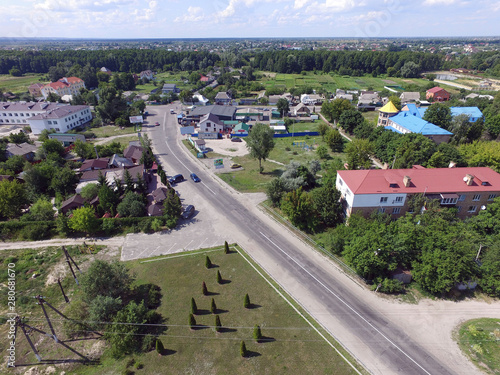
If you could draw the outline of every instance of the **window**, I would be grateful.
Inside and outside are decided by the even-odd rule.
[[[19,114],[21,115],[19,116],[24,117],[24,114],[22,113]]]
[[[343,182],[342,179],[339,179],[339,185],[342,186],[343,186]]]
[[[479,201],[481,197],[481,195],[479,194],[475,194],[477,195],[474,195],[472,200],[475,201]]]
[[[471,213],[472,213],[476,211],[477,207],[478,206],[469,206],[468,211],[466,212]]]
[[[494,200],[496,198],[496,194],[491,194],[488,196],[488,200]]]
[[[460,194],[458,201],[464,201],[465,200],[465,196],[463,193],[461,196]]]
[[[51,125],[52,123],[52,121],[48,121],[48,124]]]
[[[388,197],[381,197],[380,199],[380,203],[387,203]]]
[[[441,204],[447,205],[448,204],[456,204],[457,202],[457,198],[445,198],[441,199]]]
[[[461,212],[462,206],[456,206],[457,210],[457,213]]]
[[[403,202],[403,198],[405,197],[399,196],[397,197],[396,198],[396,202]]]
[[[395,208],[393,208],[392,214],[399,214],[401,210],[401,208],[399,207]]]
[[[379,208],[378,211],[380,213],[385,213],[385,208]]]

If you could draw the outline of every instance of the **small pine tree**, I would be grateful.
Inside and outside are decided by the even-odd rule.
[[[203,280],[202,287],[202,293],[204,296],[208,295],[208,290],[205,282]]]
[[[246,357],[248,353],[247,352],[246,346],[244,341],[241,341],[240,346],[240,353],[241,357]]]
[[[217,308],[216,304],[214,300],[214,299],[213,297],[211,301],[211,306],[210,311],[213,315],[214,314],[217,312]]]
[[[255,339],[258,344],[262,338],[262,336],[261,329],[259,325],[255,325],[254,328],[253,334],[253,338]]]
[[[251,305],[250,301],[249,296],[250,295],[246,294],[244,300],[244,308],[247,308],[248,309]]]
[[[217,282],[218,284],[222,284],[222,277],[219,270],[217,270]]]
[[[219,315],[216,315],[215,318],[215,330],[216,332],[220,332],[222,326],[221,323]]]
[[[194,329],[195,328],[197,324],[194,316],[192,315],[194,314],[190,314],[189,317],[189,325],[191,329]]]
[[[161,340],[159,339],[157,339],[156,342],[156,350],[160,355],[162,354],[164,350],[164,346]]]
[[[225,254],[229,254],[230,250],[229,251],[229,246],[227,242],[228,241],[225,241],[224,246],[224,252]]]
[[[197,306],[197,305],[194,298],[192,298],[191,301],[191,314],[196,315],[198,311]]]
[[[209,257],[207,256],[206,255],[205,266],[208,270],[209,269],[212,267],[212,263]]]

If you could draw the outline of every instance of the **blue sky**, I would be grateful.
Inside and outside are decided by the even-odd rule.
[[[0,37],[139,38],[276,37],[378,37],[433,36],[500,36],[500,1],[493,0],[321,0],[170,0],[0,0],[1,18]]]

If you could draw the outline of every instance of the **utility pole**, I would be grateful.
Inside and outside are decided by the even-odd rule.
[[[62,249],[64,253],[71,272],[74,278],[77,285],[79,285],[79,283],[72,267],[71,263],[71,262],[72,262],[75,266],[77,270],[81,273],[82,273],[78,266],[71,256],[69,254],[63,245]],[[70,262],[70,259],[72,261]]]

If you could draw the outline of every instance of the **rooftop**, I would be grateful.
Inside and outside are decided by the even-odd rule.
[[[403,111],[390,118],[391,121],[397,124],[413,133],[418,133],[424,135],[452,135],[452,133],[435,125],[420,118],[414,115],[408,111]],[[394,130],[399,131],[393,128]]]

